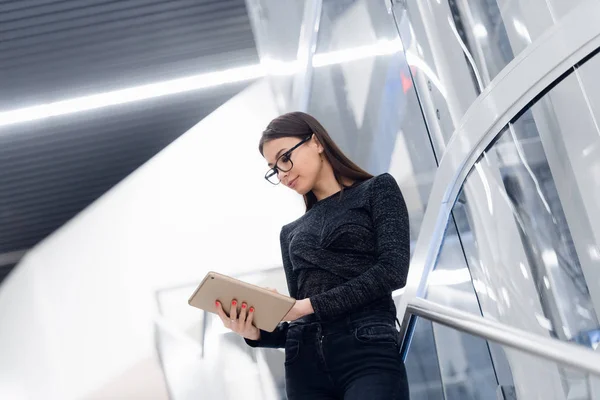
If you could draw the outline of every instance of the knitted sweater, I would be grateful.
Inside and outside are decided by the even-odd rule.
[[[391,292],[405,286],[410,256],[409,219],[405,203],[395,179],[386,173],[354,185],[319,201],[300,218],[282,228],[280,238],[284,269],[290,295],[297,299],[310,298],[317,320],[325,322],[350,315],[354,312],[367,311],[389,311],[394,317],[396,312]],[[259,341],[245,340],[251,347],[284,347],[288,326],[288,322],[281,322],[273,333],[262,331]]]

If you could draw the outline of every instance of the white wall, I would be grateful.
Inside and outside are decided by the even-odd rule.
[[[199,281],[209,269],[231,274],[280,264],[279,233],[280,225],[302,214],[302,199],[281,187],[273,187],[262,179],[267,166],[257,151],[258,138],[270,119],[277,115],[271,92],[264,81],[253,85],[216,111],[29,253],[0,290],[0,399],[61,399],[102,398],[165,398],[165,391],[154,356],[152,320],[155,309],[153,295],[155,290],[169,285]],[[135,386],[124,388],[122,379],[137,370],[145,375],[146,380],[127,379]]]

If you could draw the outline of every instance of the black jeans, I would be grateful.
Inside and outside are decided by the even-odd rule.
[[[359,314],[331,322],[318,322],[311,316],[292,322],[288,330],[285,351],[286,392],[289,400],[309,399],[313,400],[332,399],[357,400],[402,400],[409,399],[409,393],[405,367],[399,354],[400,339],[393,314],[382,312],[371,312],[367,314]]]

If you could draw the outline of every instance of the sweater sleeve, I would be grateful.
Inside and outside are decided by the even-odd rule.
[[[405,285],[410,258],[409,220],[406,205],[400,190],[395,180],[391,175],[386,173],[375,178],[370,196],[371,210],[376,246],[376,263],[356,277],[338,286],[323,293],[310,298],[316,316],[318,320],[330,319],[366,305],[373,301],[391,293]]]
[[[285,347],[285,342],[287,337],[288,323],[286,322],[281,322],[272,333],[260,330],[260,337],[257,341],[246,339],[245,340],[248,345],[252,347],[277,348],[281,348]],[[289,238],[284,226],[280,233],[280,241],[283,265],[290,296],[295,298],[297,291],[297,281],[293,271],[289,254]]]
[[[259,340],[244,339],[247,344],[251,347],[274,348],[281,348],[285,347],[286,337],[287,339],[288,322],[281,322],[276,328],[273,332],[268,332],[260,329],[260,336]]]

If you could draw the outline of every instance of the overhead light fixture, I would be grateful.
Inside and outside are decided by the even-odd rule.
[[[298,72],[299,66],[298,61],[282,62],[270,59],[265,59],[259,64],[212,72],[176,79],[122,89],[50,103],[7,111],[0,113],[0,127],[25,122],[37,120],[128,103],[182,93],[233,83],[256,79],[269,75],[292,75]],[[398,40],[382,40],[373,45],[365,46],[313,55],[313,64],[315,68],[378,56],[391,54],[402,51],[402,42]]]

